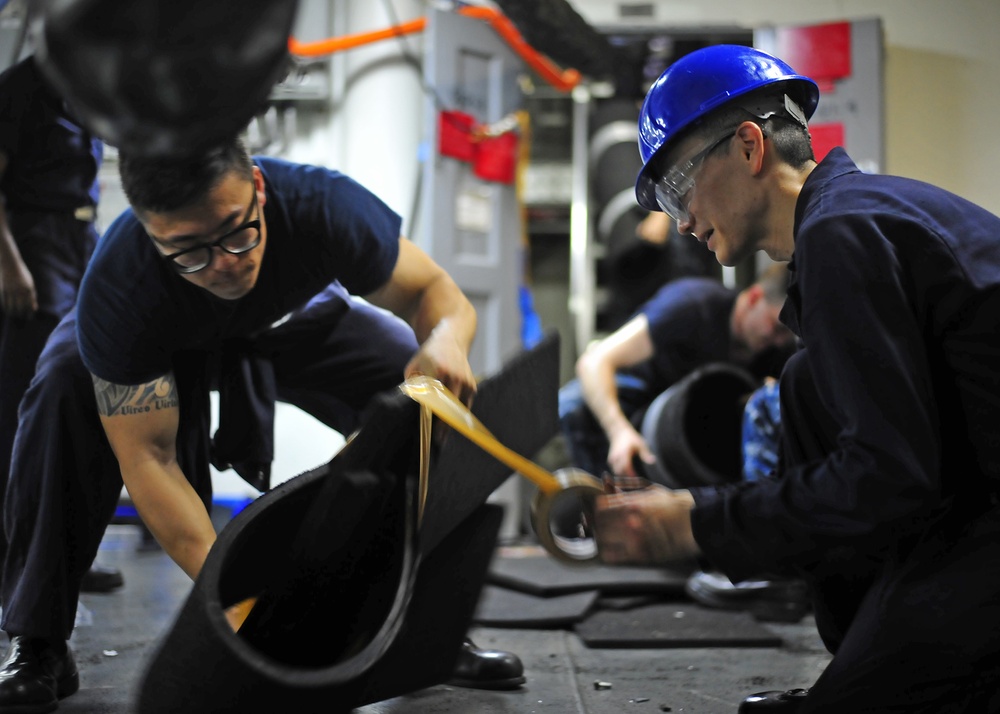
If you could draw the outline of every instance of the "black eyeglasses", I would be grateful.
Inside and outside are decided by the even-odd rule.
[[[259,214],[257,219],[247,221],[221,236],[213,242],[192,247],[162,257],[171,264],[178,273],[187,274],[198,272],[209,266],[213,259],[212,248],[218,248],[227,253],[237,255],[250,251],[259,245],[261,240]],[[252,215],[257,207],[257,193],[255,188],[246,216]]]

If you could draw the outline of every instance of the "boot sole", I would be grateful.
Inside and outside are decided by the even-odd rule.
[[[57,685],[57,697],[61,700],[75,693],[79,690],[79,675],[77,670],[69,676],[59,681]]]

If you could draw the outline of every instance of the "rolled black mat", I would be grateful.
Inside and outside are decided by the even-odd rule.
[[[452,433],[432,458],[428,501],[419,533],[416,527],[419,405],[396,390],[375,400],[354,437],[328,464],[283,483],[251,504],[223,529],[175,623],[151,655],[137,691],[136,710],[144,714],[220,712],[340,712],[448,680],[476,606],[499,529],[503,509],[483,502],[511,471],[457,434]],[[474,412],[510,448],[528,455],[548,441],[557,429],[555,399],[558,364],[558,338],[551,335],[536,348],[513,359],[495,376],[481,382]],[[258,600],[238,635],[230,629],[223,610],[251,596]],[[468,463],[456,458],[455,453],[469,455]]]
[[[661,393],[650,405],[643,418],[641,432],[658,460],[646,469],[647,478],[672,488],[684,488],[737,482],[742,479],[741,424],[744,405],[748,397],[760,383],[747,371],[735,365],[717,362],[708,364],[692,372]]]
[[[239,712],[267,714],[280,711],[338,713],[448,680],[469,625],[502,518],[502,508],[486,503],[457,527],[421,562],[398,629],[384,642],[365,641],[365,630],[371,637],[382,624],[340,608],[342,591],[327,593],[326,606],[340,617],[318,618],[316,627],[299,629],[296,639],[286,638],[285,651],[260,650],[247,638],[230,632],[217,599],[219,568],[205,568],[175,624],[151,657],[139,688],[136,709],[145,714]],[[378,646],[377,656],[362,669],[356,662],[367,643]],[[366,593],[376,599],[385,599],[388,589],[377,584]],[[244,527],[265,526],[250,519]],[[355,639],[344,639],[345,629]]]

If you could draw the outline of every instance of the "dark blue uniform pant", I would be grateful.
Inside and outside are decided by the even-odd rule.
[[[0,311],[0,498],[6,484],[13,441],[17,426],[18,406],[34,374],[36,363],[48,337],[60,320],[74,305],[85,268],[96,243],[97,235],[92,224],[79,221],[68,215],[48,213],[11,213],[9,217],[10,227],[22,257],[33,278],[39,305],[38,313],[28,319],[13,319]]]
[[[4,525],[9,545],[3,567],[1,628],[10,634],[68,639],[73,629],[81,578],[90,566],[123,489],[119,468],[99,421],[91,378],[80,359],[75,334],[75,310],[62,320],[46,345],[22,407],[4,513]],[[404,368],[417,346],[413,333],[402,320],[354,299],[345,310],[329,310],[319,303],[254,340],[253,348],[270,357],[279,398],[299,406],[333,428],[346,434],[355,428],[358,414],[374,394],[393,388],[401,382]],[[204,365],[211,363],[205,354],[179,354],[174,357],[180,404],[180,423],[177,445],[179,464],[208,505],[211,492],[209,461],[209,390],[214,380]],[[330,300],[343,299],[331,293]]]
[[[811,689],[800,714],[836,713],[981,714],[1000,711],[1000,512],[995,499],[977,493],[953,497],[920,532],[906,536],[892,552],[882,555],[846,552],[826,555],[824,562],[805,575],[814,588],[816,622],[822,639],[835,658]],[[782,421],[787,435],[784,456],[788,465],[823,458],[833,450],[838,429],[821,407],[803,352],[791,357],[781,378]]]

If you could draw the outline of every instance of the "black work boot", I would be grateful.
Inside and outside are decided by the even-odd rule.
[[[757,693],[749,696],[741,703],[737,714],[753,714],[759,712],[763,714],[771,713],[776,714],[793,714],[798,711],[801,705],[806,700],[808,689],[793,689],[785,691],[769,691]]]
[[[93,563],[81,580],[81,592],[90,593],[107,593],[123,586],[124,580],[122,572],[116,568]]]
[[[54,711],[58,706],[58,701],[76,692],[79,687],[79,676],[71,650],[63,641],[55,643],[49,640],[12,635],[7,655],[0,667],[0,713],[37,714]]]
[[[471,688],[497,690],[516,689],[526,681],[523,672],[523,666],[519,658],[513,653],[497,650],[480,650],[468,637],[463,644],[451,678],[447,683],[452,685]]]

